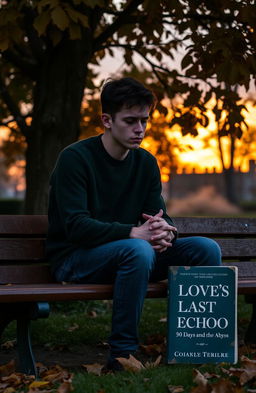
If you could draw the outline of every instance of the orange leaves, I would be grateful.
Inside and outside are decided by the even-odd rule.
[[[86,370],[89,373],[100,376],[102,374],[103,368],[104,366],[98,363],[93,363],[95,364],[84,364],[83,366]]]
[[[140,371],[145,368],[141,362],[136,359],[136,358],[131,355],[130,355],[128,359],[126,358],[117,358],[117,359],[122,366],[123,366],[125,371],[129,371],[136,372]]]
[[[125,358],[121,357],[116,359],[120,362],[119,363],[123,366],[124,371],[137,372],[139,372],[143,370],[157,367],[160,364],[162,357],[160,354],[154,362],[147,362],[144,364],[135,358],[134,356],[130,355],[129,358]],[[93,363],[95,364],[86,364],[82,366],[88,371],[86,372],[99,376],[107,373],[111,373],[111,371],[107,372],[104,368],[104,366],[98,363]]]
[[[194,377],[193,381],[195,382],[196,386],[191,389],[190,393],[243,393],[247,392],[256,393],[256,360],[251,360],[245,356],[241,356],[241,367],[231,367],[228,369],[224,368],[220,368],[220,374],[212,374],[206,373],[202,374],[199,370],[193,370]]]
[[[53,392],[62,393],[69,393],[73,391],[72,380],[73,375],[59,366],[55,366],[49,369],[45,367],[39,367],[40,380],[35,380],[35,376],[30,376],[20,373],[15,372],[15,365],[13,360],[7,364],[0,366],[0,393],[13,393],[22,388],[27,387],[26,393],[49,393]],[[56,391],[56,384],[59,385]]]
[[[0,366],[0,378],[10,375],[13,371],[14,373],[15,368],[15,364],[14,360],[11,360],[9,363],[4,365]]]

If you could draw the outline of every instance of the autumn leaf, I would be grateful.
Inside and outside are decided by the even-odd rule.
[[[16,361],[12,360],[10,362],[4,365],[0,366],[0,378],[7,376],[8,376],[14,372],[15,370],[15,362]]]
[[[167,388],[169,393],[180,393],[184,392],[184,387],[180,385],[178,386],[172,385],[168,385],[168,387]]]
[[[128,359],[120,357],[121,358],[116,358],[120,364],[124,367],[124,370],[129,371],[137,372],[140,371],[145,368],[141,362],[131,355],[130,355]]]
[[[67,16],[67,15],[63,9],[59,6],[58,6],[56,7],[55,7],[51,14],[51,17],[55,25],[62,31],[64,31],[69,25],[69,19]]]
[[[65,381],[58,387],[57,392],[58,393],[69,393],[73,391],[74,389],[72,385],[71,381]]]
[[[211,393],[242,393],[241,387],[237,387],[228,379],[222,379],[217,382],[211,385],[212,388]]]
[[[195,369],[193,370],[193,374],[194,376],[193,381],[198,385],[206,386],[208,383],[207,379],[205,377],[199,370]]]
[[[2,344],[1,343],[1,348],[7,350],[5,349],[10,349],[14,347],[16,344],[16,340],[10,340],[8,341],[7,341]]]
[[[29,386],[30,390],[31,389],[43,387],[47,385],[49,385],[50,382],[48,381],[33,381]]]
[[[92,318],[96,318],[97,316],[97,312],[94,310],[92,310],[90,311],[86,314]]]
[[[161,356],[160,354],[154,362],[146,362],[145,364],[145,368],[154,368],[158,366],[159,366],[160,363],[162,358],[162,354]]]
[[[52,383],[60,381],[67,380],[72,376],[68,371],[63,369],[59,366],[57,365],[44,372],[40,375],[43,381],[49,381]]]
[[[81,366],[84,367],[87,371],[89,373],[96,375],[101,375],[103,367],[104,367],[103,365],[96,363],[92,364],[85,364]]]
[[[244,371],[240,376],[240,384],[243,385],[248,382],[255,377],[256,377],[256,360],[252,360],[246,357],[247,356],[242,356],[241,359],[241,365],[244,366]]]
[[[15,391],[17,390],[12,387],[8,387],[2,392],[5,393],[12,393],[17,392]]]

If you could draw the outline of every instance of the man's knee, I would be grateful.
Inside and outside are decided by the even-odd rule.
[[[134,264],[137,268],[144,268],[150,270],[152,270],[155,260],[155,252],[153,248],[150,244],[150,243],[142,239],[129,239],[129,240],[126,245],[126,254],[130,263]]]
[[[217,266],[222,264],[221,259],[222,261],[221,254],[221,250],[217,242],[212,239],[204,237],[195,237],[194,240],[194,253],[197,254],[198,258],[202,258],[202,264],[206,265]]]

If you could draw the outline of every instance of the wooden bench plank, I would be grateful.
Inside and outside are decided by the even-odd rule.
[[[2,239],[0,237],[0,248],[1,252],[0,256],[0,260],[11,261],[15,260],[18,261],[26,261],[36,259],[40,259],[44,258],[45,252],[45,239],[35,238]],[[223,257],[230,258],[232,257],[237,258],[241,257],[242,258],[250,257],[251,258],[256,257],[256,239],[252,238],[247,239],[243,238],[235,238],[237,239],[229,238],[222,239],[215,239],[219,244],[222,250]]]
[[[236,239],[215,239],[220,246],[222,251],[222,254],[224,258],[256,258],[256,239],[244,239],[238,238]]]
[[[9,236],[20,235],[24,236],[29,235],[37,236],[44,235],[44,237],[47,232],[48,224],[48,220],[46,215],[1,215],[0,224],[0,236]]]
[[[1,239],[0,237],[0,260],[11,261],[24,261],[36,259],[43,259],[45,256],[45,239],[29,238],[25,238]]]
[[[45,285],[44,284],[28,285],[4,285],[0,286],[0,303],[11,302],[49,301],[72,300],[97,300],[112,299],[113,291],[113,285],[85,284],[69,284],[53,283]],[[149,283],[147,296],[151,298],[157,298],[166,297],[167,293],[167,287],[166,282],[161,282],[157,283]]]
[[[203,217],[176,217],[174,220],[181,234],[201,235],[206,234],[213,236],[217,234],[230,235],[235,235],[256,236],[256,220],[253,218],[221,218],[209,217],[211,218]],[[36,236],[45,235],[47,231],[48,220],[46,215],[1,215],[0,224],[0,236],[8,236],[20,235],[24,236],[28,235],[32,235]]]
[[[193,235],[205,235],[207,234],[211,236],[222,235],[233,236],[231,235],[246,236],[256,236],[256,220],[253,218],[221,218],[209,217],[211,218],[203,217],[174,217],[174,222],[177,227],[180,234]]]
[[[19,285],[8,285],[0,286],[0,303],[8,303],[40,301],[60,301],[83,300],[97,300],[112,299],[113,289],[112,285],[77,284],[68,284],[64,285],[57,283],[53,284]],[[158,283],[151,283],[148,288],[147,297],[152,298],[162,298],[167,296],[167,286],[166,282],[160,282]],[[256,285],[256,280],[244,279],[238,279],[239,289],[239,294],[251,294],[255,293]]]
[[[49,265],[43,264],[36,264],[32,265],[30,264],[21,266],[13,264],[14,265],[0,265],[0,284],[30,284],[47,283],[54,282],[50,272],[50,268]]]

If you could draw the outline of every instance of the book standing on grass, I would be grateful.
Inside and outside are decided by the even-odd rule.
[[[168,289],[169,294],[168,301],[168,332],[167,359],[168,363],[219,363],[224,362],[233,363],[237,363],[237,268],[232,266],[228,267],[224,266],[201,266],[185,267],[169,266]]]

